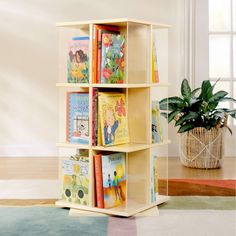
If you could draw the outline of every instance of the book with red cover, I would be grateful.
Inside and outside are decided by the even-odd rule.
[[[98,155],[94,155],[94,168],[95,182],[96,202],[96,206],[99,208],[104,208],[104,202],[103,185],[102,168],[102,155],[100,154],[96,154]]]
[[[93,32],[93,63],[92,67],[93,71],[92,73],[93,83],[98,83],[97,75],[98,71],[98,30],[101,30],[114,31],[119,33],[119,27],[115,26],[103,25],[94,25]],[[101,39],[100,40],[101,42]]]

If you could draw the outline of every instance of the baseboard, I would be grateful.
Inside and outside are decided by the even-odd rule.
[[[19,179],[17,180],[26,179],[57,179],[58,177],[58,157],[0,157],[0,180],[11,180]]]

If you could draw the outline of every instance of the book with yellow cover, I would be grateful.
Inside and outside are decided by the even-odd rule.
[[[152,82],[154,83],[158,83],[159,81],[159,73],[158,71],[157,56],[155,41],[155,38],[153,33],[152,38]]]
[[[129,142],[128,125],[127,119],[126,102],[126,97],[124,93],[114,92],[98,92],[98,111],[100,124],[101,140],[101,144],[105,146],[109,146],[127,143]]]

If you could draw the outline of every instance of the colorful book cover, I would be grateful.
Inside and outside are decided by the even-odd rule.
[[[119,27],[115,26],[105,25],[94,25],[93,32],[93,68],[92,73],[93,83],[99,83],[99,81],[98,77],[100,77],[100,75],[98,73],[98,68],[100,68],[100,63],[98,67],[98,60],[100,56],[98,58],[98,47],[99,41],[101,41],[98,36],[98,32],[102,30],[110,31],[118,31],[119,33]]]
[[[67,79],[68,83],[89,83],[89,37],[74,37],[69,43],[69,48],[67,64]]]
[[[71,143],[82,144],[88,144],[89,142],[89,94],[87,93],[73,92],[68,92],[67,95],[67,142]]]
[[[155,39],[154,35],[153,33],[152,42],[152,82],[154,83],[158,83],[159,81],[159,74],[158,70],[157,57],[157,51],[156,53],[157,48],[156,50]]]
[[[95,179],[96,201],[96,206],[100,208],[104,208],[104,201],[103,186],[102,169],[102,158],[101,154],[96,154],[98,155],[94,155],[94,171]]]
[[[101,69],[102,53],[102,35],[106,33],[117,35],[121,32],[117,31],[114,31],[111,27],[110,30],[100,29],[98,31],[98,44],[97,61],[97,82],[100,83],[101,83]]]
[[[159,103],[158,101],[152,101],[152,143],[158,143],[163,142],[163,138],[162,127],[160,114]]]
[[[77,160],[63,160],[62,163],[62,176],[63,180],[62,195],[62,199],[69,202],[85,205],[89,205],[89,158],[87,157],[81,157]]]
[[[103,34],[102,37],[102,49],[101,70],[101,83],[124,83],[124,71],[125,63],[124,59],[125,53],[125,38],[123,35],[107,34]]]
[[[103,184],[104,204],[104,208],[110,208],[125,204],[126,196],[126,178],[125,157],[125,153],[116,153],[114,154],[106,155],[102,155],[102,172]]]
[[[98,104],[100,124],[100,129],[102,140],[102,145],[109,146],[121,144],[129,142],[128,125],[127,119],[126,102],[126,96],[124,93],[102,92],[98,92]]]

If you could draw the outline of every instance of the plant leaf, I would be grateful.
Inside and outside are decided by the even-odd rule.
[[[228,94],[226,91],[219,91],[213,95],[209,100],[209,103],[217,103]]]
[[[185,79],[182,81],[181,88],[181,92],[182,96],[188,100],[190,99],[191,95],[191,89],[190,87],[187,79]]]
[[[195,98],[195,95],[199,92],[201,88],[198,88],[194,89],[191,93],[191,97],[194,98]]]
[[[213,89],[211,84],[209,80],[204,80],[202,83],[201,89],[201,93],[199,97],[200,98],[201,98],[206,101],[208,101],[208,100],[212,95],[212,93]]]
[[[178,110],[176,110],[170,113],[169,114],[168,119],[168,123],[169,123],[174,119],[176,115],[180,113],[180,111]]]
[[[195,112],[191,112],[189,113],[184,115],[179,118],[176,122],[175,126],[181,125],[183,122],[187,121],[191,121],[192,119],[196,119],[199,115],[199,114]]]
[[[228,110],[227,113],[228,114],[232,117],[236,119],[236,109],[232,110]]]
[[[225,101],[229,101],[236,102],[236,99],[229,97],[222,97],[224,98],[220,99],[220,102]]]
[[[194,128],[196,126],[192,123],[188,123],[184,125],[179,128],[178,133],[182,133],[190,130]]]
[[[164,112],[159,113],[162,114],[160,115],[167,119],[168,117],[168,113]]]
[[[168,110],[172,111],[175,110],[180,107],[183,106],[184,102],[181,98],[177,97],[169,97],[171,98],[166,98],[162,100],[159,103],[161,111],[162,110]]]

